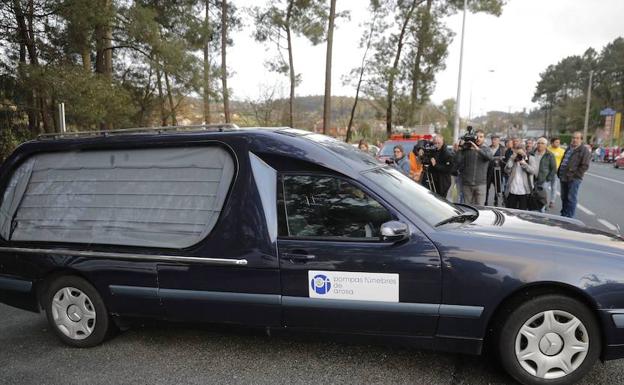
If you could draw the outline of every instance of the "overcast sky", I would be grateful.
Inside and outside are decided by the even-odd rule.
[[[472,116],[479,115],[490,110],[513,111],[534,107],[531,100],[540,72],[568,55],[582,54],[589,46],[598,50],[619,36],[624,36],[624,0],[509,0],[500,17],[472,14],[467,14],[461,106],[462,116],[468,116],[472,92]],[[263,88],[277,86],[284,97],[288,95],[288,79],[268,71],[264,65],[265,61],[273,57],[272,47],[255,42],[251,36],[254,26],[248,24],[233,36],[235,45],[228,50],[228,65],[233,74],[229,84],[236,99],[257,98]],[[355,91],[351,86],[343,86],[341,77],[360,64],[362,53],[357,44],[363,32],[361,25],[370,16],[367,10],[368,0],[337,0],[338,11],[347,10],[351,11],[351,21],[340,20],[334,35],[332,95],[353,96]],[[325,45],[313,46],[304,39],[296,39],[294,43],[295,70],[302,75],[302,82],[297,88],[297,96],[322,95],[324,91]],[[461,14],[448,17],[445,22],[456,34],[446,61],[446,69],[436,76],[436,87],[431,99],[436,104],[445,99],[456,97],[461,33]],[[230,0],[240,7],[265,4],[264,0]]]

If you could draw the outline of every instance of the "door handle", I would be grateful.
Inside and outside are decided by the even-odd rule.
[[[282,253],[281,256],[285,259],[289,260],[293,263],[306,263],[306,262],[314,260],[316,258],[314,255],[306,254],[286,253]]]

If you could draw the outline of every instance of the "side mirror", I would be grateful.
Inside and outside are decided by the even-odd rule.
[[[390,242],[398,242],[407,239],[409,236],[409,230],[408,225],[404,223],[399,221],[389,221],[381,225],[381,237],[383,241]]]

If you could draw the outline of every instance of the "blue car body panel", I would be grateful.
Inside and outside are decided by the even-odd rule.
[[[220,145],[229,150],[236,160],[236,173],[219,219],[211,233],[197,245],[184,250],[113,246],[11,242],[0,239],[0,302],[31,311],[39,311],[39,299],[45,280],[55,274],[73,273],[82,276],[95,286],[112,314],[122,317],[149,317],[182,321],[227,322],[281,328],[324,330],[334,332],[397,336],[421,346],[479,354],[493,316],[505,299],[534,287],[558,288],[572,294],[592,308],[601,324],[605,345],[603,355],[605,359],[624,357],[624,242],[621,237],[586,227],[576,221],[541,214],[494,208],[479,208],[479,217],[475,222],[434,227],[410,211],[403,202],[377,188],[360,173],[379,164],[372,158],[323,136],[290,129],[258,129],[227,132],[164,133],[33,141],[21,145],[0,168],[0,191],[4,191],[13,169],[34,153],[54,151],[182,146]],[[327,173],[349,179],[383,203],[395,218],[409,225],[409,240],[399,244],[302,240],[272,237],[260,195],[260,187],[254,178],[249,153],[254,154],[280,173],[294,172]],[[361,301],[316,301],[308,297],[307,270],[331,270],[402,273],[398,304]],[[92,258],[72,251],[88,249],[95,252],[128,255],[162,255],[248,261],[246,265],[216,266],[173,259],[169,261],[103,256]],[[302,251],[317,256],[314,261],[298,264],[286,260],[282,255]]]

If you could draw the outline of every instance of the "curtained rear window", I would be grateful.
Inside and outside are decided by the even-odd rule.
[[[33,156],[16,169],[2,196],[0,208],[0,234],[5,240],[60,242],[177,248],[192,246],[207,236],[215,225],[223,206],[234,175],[234,163],[230,154],[220,146],[208,147],[164,148],[47,153]]]

